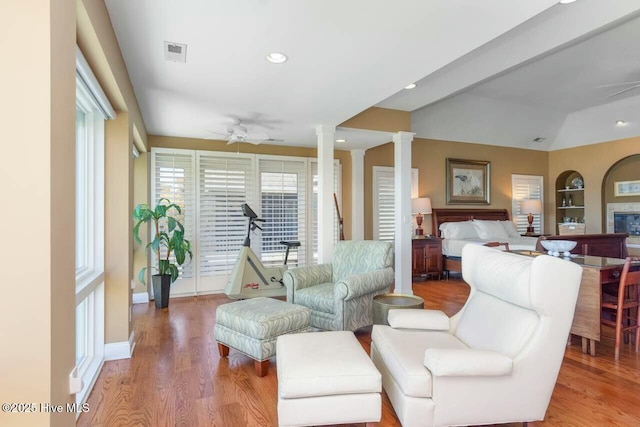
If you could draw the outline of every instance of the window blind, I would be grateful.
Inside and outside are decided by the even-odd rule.
[[[182,150],[153,150],[153,169],[154,179],[153,208],[161,198],[166,198],[181,207],[181,211],[179,215],[175,209],[170,210],[170,214],[180,221],[185,226],[185,238],[189,240],[194,244],[195,206],[195,196],[193,187],[194,177],[194,152]],[[193,277],[193,262],[188,261],[180,268],[180,277],[187,278]],[[160,256],[165,256],[167,251],[163,251]],[[171,260],[176,260],[171,254]]]
[[[261,217],[265,220],[260,238],[260,253],[261,259],[265,265],[281,265],[284,261],[285,248],[278,242],[282,240],[289,241],[300,241],[302,246],[290,252],[288,262],[290,266],[306,265],[306,250],[304,245],[307,239],[307,190],[306,161],[302,159],[298,160],[278,160],[258,159]]]
[[[395,176],[393,167],[373,167],[373,178],[374,184],[373,199],[374,213],[373,217],[374,227],[374,239],[384,241],[395,241],[395,226],[396,222],[395,217]],[[418,190],[417,184],[418,178],[418,169],[412,169],[412,197],[417,196]]]
[[[247,218],[242,215],[241,205],[246,202],[255,209],[254,182],[254,165],[253,158],[237,156],[232,157],[209,154],[201,152],[198,157],[199,176],[198,180],[199,194],[198,222],[199,228],[199,276],[208,276],[225,275],[230,273],[235,263],[243,243],[247,227]]]
[[[312,194],[310,206],[311,232],[311,236],[309,240],[309,251],[311,255],[309,260],[310,264],[316,265],[318,262],[318,164],[317,160],[311,160],[310,164],[312,184]],[[339,202],[341,201],[340,186],[340,165],[338,160],[334,160],[334,174],[333,178],[334,190]],[[337,214],[334,208],[334,243],[339,240],[339,220]]]
[[[529,212],[521,212],[520,207],[520,201],[528,199],[540,199],[543,203],[543,177],[530,175],[512,175],[512,218],[519,233],[524,234],[528,226],[528,216]],[[543,214],[533,214],[533,225],[535,233],[542,233]]]

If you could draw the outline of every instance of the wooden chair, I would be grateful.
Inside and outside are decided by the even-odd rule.
[[[640,257],[627,257],[620,277],[620,281],[617,295],[611,295],[607,293],[603,293],[602,301],[601,305],[602,311],[601,323],[615,328],[615,360],[619,360],[620,346],[623,334],[630,337],[632,332],[635,331],[635,351],[638,352],[640,348],[640,271],[629,271],[632,261],[640,261]],[[608,317],[607,314],[615,314],[615,321]]]
[[[487,242],[489,243],[485,243],[484,246],[491,247],[495,247],[504,246],[506,252],[510,252],[509,245],[507,242]]]

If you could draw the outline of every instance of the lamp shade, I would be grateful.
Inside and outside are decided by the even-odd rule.
[[[423,214],[431,214],[432,212],[431,202],[430,198],[426,197],[424,198],[413,198],[411,201],[411,213],[416,214],[420,213]]]
[[[537,199],[528,199],[520,201],[520,214],[540,214],[542,211],[542,205],[541,200]]]

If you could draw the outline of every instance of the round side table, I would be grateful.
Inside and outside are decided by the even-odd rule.
[[[389,309],[424,309],[424,300],[420,296],[401,294],[390,293],[379,295],[373,298],[373,310],[374,324],[389,325],[387,319]]]

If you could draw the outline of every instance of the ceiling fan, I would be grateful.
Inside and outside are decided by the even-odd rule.
[[[630,86],[607,96],[609,98],[617,96],[629,91],[640,88],[640,81],[634,81],[630,82],[626,82],[597,86],[597,88],[605,88],[610,87],[623,86],[625,85]]]
[[[256,145],[265,142],[282,142],[285,140],[270,138],[265,132],[249,133],[247,127],[242,124],[241,120],[235,119],[233,124],[227,127],[226,133],[214,132],[210,132],[211,134],[223,137],[227,141],[227,145],[238,142],[238,143],[243,142],[250,143]],[[217,137],[213,136],[206,139],[218,139]]]

